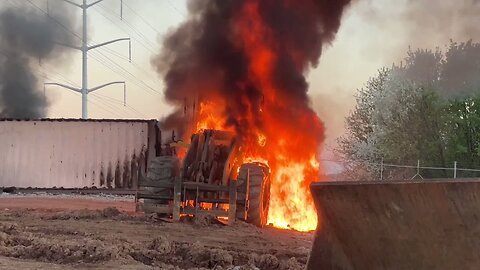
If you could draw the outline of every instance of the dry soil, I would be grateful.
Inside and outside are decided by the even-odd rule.
[[[6,196],[0,196],[0,269],[185,269],[275,269],[284,270],[304,269],[314,234],[267,228],[262,229],[240,222],[233,226],[222,225],[207,217],[202,217],[195,220],[185,219],[178,223],[167,222],[155,216],[145,216],[134,213],[133,201],[86,198],[71,198]]]

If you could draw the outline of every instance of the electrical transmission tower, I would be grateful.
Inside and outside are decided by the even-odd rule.
[[[124,88],[124,105],[126,101],[126,85],[125,81],[115,81],[98,86],[88,89],[88,51],[110,44],[121,41],[129,41],[129,59],[131,63],[131,38],[121,38],[113,40],[92,46],[88,46],[87,41],[87,10],[91,7],[105,0],[98,0],[92,3],[87,4],[87,0],[83,0],[83,4],[78,4],[73,2],[69,0],[61,0],[74,6],[81,8],[83,12],[83,24],[82,43],[81,47],[75,46],[68,44],[59,44],[67,47],[79,50],[82,52],[82,84],[81,89],[71,86],[59,83],[45,83],[45,85],[53,85],[65,88],[82,94],[82,119],[88,119],[88,94],[92,92],[111,85],[118,84],[123,84]]]

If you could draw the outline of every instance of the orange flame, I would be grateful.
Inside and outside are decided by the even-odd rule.
[[[263,125],[262,130],[255,130],[247,141],[247,157],[250,156],[267,160],[271,170],[271,196],[268,222],[279,228],[291,228],[301,231],[315,230],[317,223],[317,218],[312,198],[309,189],[309,184],[319,178],[319,165],[315,158],[322,134],[322,125],[318,117],[310,110],[295,109],[290,97],[280,95],[286,91],[279,91],[273,82],[272,75],[277,56],[276,49],[277,45],[270,30],[264,25],[258,11],[258,1],[249,1],[238,18],[238,31],[250,60],[250,78],[261,88],[264,95],[263,105],[260,113],[263,119]],[[289,119],[295,119],[297,123],[286,122],[282,116],[283,112],[287,114]],[[290,52],[294,60],[299,57],[298,52]],[[253,127],[256,119],[250,119]],[[290,115],[297,112],[299,115]]]
[[[248,80],[260,89],[263,95],[261,106],[257,111],[252,111],[255,107],[247,97],[247,90],[243,93],[244,97],[237,100],[247,107],[242,119],[235,119],[242,124],[235,130],[242,136],[241,143],[244,162],[258,161],[266,164],[270,167],[271,175],[271,192],[268,222],[279,228],[290,228],[301,231],[315,230],[317,223],[317,217],[309,187],[312,182],[318,180],[320,175],[320,166],[316,159],[316,153],[323,139],[323,126],[317,115],[303,103],[296,103],[285,89],[278,89],[278,84],[274,83],[272,76],[277,59],[276,46],[272,33],[263,23],[258,13],[258,1],[248,1],[240,11],[235,23],[236,28],[233,34],[238,40],[238,45],[246,52],[249,63]],[[210,97],[208,101],[201,102],[196,121],[196,131],[207,129],[232,130],[232,126],[227,124],[225,114],[227,107],[226,101],[220,98],[214,99]],[[290,58],[297,60],[303,57],[300,51],[290,51]]]
[[[242,147],[244,156],[243,163],[260,162],[269,166],[271,173],[271,195],[268,222],[279,228],[290,228],[300,231],[315,230],[317,223],[317,218],[312,198],[309,189],[310,183],[318,179],[320,166],[315,156],[317,143],[313,142],[309,146],[309,139],[303,137],[302,130],[289,129],[288,125],[283,125],[274,120],[275,113],[266,118],[273,118],[264,122],[265,128],[264,134],[258,130],[248,133],[254,136],[245,138]],[[226,129],[224,119],[222,115],[206,109],[203,114],[201,113],[196,126],[200,129]],[[319,123],[318,118],[313,117],[311,124]],[[206,108],[215,104],[210,101],[202,108]],[[266,109],[263,114],[268,114],[270,110]]]
[[[227,127],[224,126],[225,120],[222,116],[222,112],[217,109],[222,107],[215,103],[210,101],[211,102],[201,102],[200,107],[198,113],[198,119],[196,125],[196,131],[198,132],[202,130],[208,129],[223,130]]]

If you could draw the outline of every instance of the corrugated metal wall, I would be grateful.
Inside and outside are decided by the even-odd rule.
[[[0,186],[9,186],[43,188],[59,187],[70,188],[93,187],[130,188],[135,185],[140,167],[149,146],[149,121],[71,121],[43,120],[41,121],[0,121]]]

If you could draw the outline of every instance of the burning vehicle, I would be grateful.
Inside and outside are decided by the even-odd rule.
[[[236,148],[240,155],[240,180],[242,173],[242,164],[264,164],[260,167],[268,167],[269,195],[266,223],[279,228],[290,228],[301,231],[314,230],[318,222],[309,186],[312,182],[320,180],[322,174],[317,158],[324,139],[324,125],[311,106],[307,92],[309,87],[306,76],[311,67],[317,65],[324,46],[333,40],[338,30],[343,12],[351,0],[331,1],[306,0],[301,2],[288,0],[278,1],[237,0],[233,1],[189,1],[189,18],[177,28],[172,31],[164,38],[162,52],[151,61],[165,82],[165,96],[167,101],[175,106],[175,110],[163,120],[163,128],[170,130],[176,130],[178,137],[187,142],[192,134],[199,134],[203,129],[234,133]],[[195,158],[192,173],[198,172],[199,168],[205,168],[202,159]],[[219,179],[212,170],[203,172],[204,181]],[[190,156],[186,153],[182,177],[188,175]],[[224,166],[217,163],[218,168],[224,168],[224,177],[233,170],[226,162]],[[192,202],[188,195],[185,200],[178,198],[182,205]],[[241,187],[241,181],[230,181]],[[243,196],[239,191],[238,198]]]
[[[231,221],[241,219],[258,226],[270,225],[281,228],[291,228],[301,231],[313,230],[316,225],[316,214],[308,188],[308,184],[319,178],[319,165],[315,158],[316,149],[304,149],[296,146],[307,137],[295,135],[295,130],[281,132],[289,141],[281,138],[275,143],[267,141],[271,136],[260,133],[247,137],[237,135],[234,129],[227,130],[211,129],[215,114],[207,110],[207,106],[202,105],[195,118],[200,119],[190,130],[199,130],[192,135],[191,139],[185,150],[184,143],[174,142],[175,151],[165,151],[170,155],[154,158],[147,171],[146,177],[141,178],[139,182],[141,189],[137,194],[139,208],[146,212],[166,213],[176,219],[183,215],[197,215],[203,212],[219,217],[227,218]],[[304,160],[295,162],[295,158],[305,158],[305,152],[309,157]],[[143,204],[138,200],[143,199]]]
[[[239,218],[258,226],[263,226],[267,224],[270,198],[270,170],[267,164],[257,161],[249,160],[244,158],[234,135],[229,132],[214,130],[204,130],[193,135],[188,150],[182,160],[177,156],[161,156],[156,158],[151,162],[146,176],[140,179],[139,185],[147,188],[137,194],[137,198],[146,200],[138,205],[144,210],[174,215],[173,219],[178,219],[180,215],[197,215],[202,211],[215,216],[228,218],[232,220]]]

